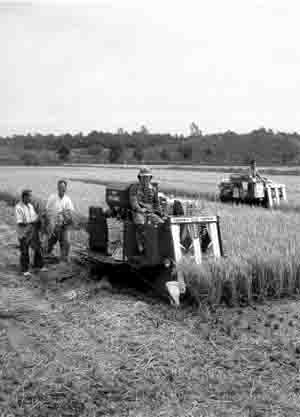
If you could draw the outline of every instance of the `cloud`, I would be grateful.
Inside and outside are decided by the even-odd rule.
[[[202,1],[177,2],[152,0],[104,1],[79,2],[35,0],[30,3],[21,1],[0,3],[0,53],[1,63],[0,86],[0,107],[2,118],[0,133],[4,134],[36,128],[47,131],[104,129],[113,130],[122,125],[130,130],[145,122],[155,130],[185,131],[192,120],[198,121],[204,131],[225,130],[247,130],[266,124],[270,127],[291,130],[297,130],[300,62],[298,14],[300,7],[297,2],[275,0],[267,2],[253,0]],[[1,13],[6,8],[9,14]]]

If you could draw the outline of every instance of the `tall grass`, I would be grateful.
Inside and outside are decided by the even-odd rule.
[[[232,300],[247,299],[268,296],[281,296],[299,291],[300,238],[300,214],[298,210],[298,190],[296,182],[291,182],[295,197],[292,202],[293,210],[288,206],[280,210],[268,210],[260,208],[251,208],[247,206],[233,206],[220,203],[201,197],[206,213],[216,214],[220,215],[224,249],[227,257],[218,261],[210,261],[200,266],[184,265],[184,271],[188,285],[200,300],[204,295],[212,302],[219,302],[224,292],[231,295]],[[14,183],[14,173],[10,172],[10,179],[9,188],[0,182],[0,198],[13,206],[18,198],[15,191],[31,184],[35,195],[39,196],[43,202],[49,194],[51,189],[55,190],[56,180],[61,177],[64,171],[60,170],[42,170],[38,176],[35,170],[22,170],[16,174]],[[84,227],[89,204],[104,205],[104,184],[108,183],[107,178],[94,180],[88,177],[91,173],[84,178],[85,182],[72,181],[69,186],[70,194],[78,209],[78,227]],[[187,175],[184,188],[171,183],[165,183],[165,191],[173,192],[188,197],[192,191]]]
[[[206,203],[206,209],[221,214],[221,227],[226,257],[220,260],[211,260],[200,265],[181,265],[185,278],[194,297],[200,301],[204,296],[214,303],[219,303],[224,295],[230,302],[249,301],[256,299],[262,299],[267,296],[278,297],[294,294],[300,292],[300,239],[300,215],[276,211],[272,212],[257,208],[253,209],[246,207],[226,207],[216,204]]]
[[[196,265],[187,265],[181,266],[188,287],[193,297],[200,303],[204,298],[214,304],[219,304],[223,299],[228,303],[232,304],[245,303],[250,303],[255,300],[262,300],[268,297],[280,297],[299,293],[300,289],[300,256],[294,255],[285,259],[281,259],[276,257],[267,259],[253,257],[246,260],[242,260],[238,258],[229,258],[216,262],[207,262],[200,266]]]

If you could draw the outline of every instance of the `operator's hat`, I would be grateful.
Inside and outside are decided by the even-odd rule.
[[[142,167],[139,172],[138,175],[138,177],[147,176],[151,176],[152,178],[152,173],[151,169],[146,167]]]

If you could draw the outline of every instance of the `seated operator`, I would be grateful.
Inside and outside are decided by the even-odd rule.
[[[155,224],[163,223],[162,214],[158,196],[157,189],[151,184],[152,174],[151,170],[147,168],[141,168],[138,175],[139,183],[132,185],[130,189],[130,204],[132,211],[133,221],[137,227],[136,228],[136,237],[138,250],[141,255],[144,251],[145,247],[145,230],[144,225],[148,222]]]
[[[255,160],[251,160],[250,164],[249,175],[251,177],[254,179],[262,180],[262,178],[258,171],[256,167],[256,162]]]

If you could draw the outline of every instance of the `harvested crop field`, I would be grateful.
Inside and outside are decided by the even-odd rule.
[[[1,241],[0,266],[0,339],[1,383],[0,408],[3,416],[137,416],[144,417],[169,416],[243,416],[295,416],[299,414],[299,386],[300,350],[298,342],[300,335],[298,300],[271,301],[242,308],[209,307],[204,304],[199,311],[175,310],[157,300],[136,293],[108,291],[89,279],[85,270],[75,264],[65,267],[52,265],[47,273],[36,275],[28,281],[17,275],[17,253],[13,228],[12,209],[1,203],[1,230],[6,232],[6,239]],[[60,278],[65,276],[69,278],[60,282]]]
[[[133,167],[123,168],[119,167],[89,166],[82,166],[49,167],[0,167],[0,184],[1,190],[8,189],[18,191],[25,185],[30,186],[40,195],[48,195],[50,191],[55,191],[55,181],[59,178],[64,178],[72,180],[73,197],[78,203],[78,208],[86,213],[86,206],[81,206],[80,201],[81,197],[77,191],[81,189],[81,194],[84,200],[88,197],[92,202],[103,203],[103,193],[98,196],[99,188],[96,189],[88,186],[95,183],[104,184],[111,182],[134,182],[138,171],[138,167]],[[209,194],[213,197],[217,192],[217,183],[224,177],[228,176],[228,173],[214,172],[193,171],[181,169],[168,169],[162,167],[153,169],[154,178],[159,182],[162,189],[188,196],[200,194]],[[275,182],[286,183],[289,202],[300,205],[300,190],[299,177],[296,175],[269,175]]]
[[[0,355],[1,367],[0,415],[51,416],[197,416],[289,416],[300,415],[299,401],[300,339],[299,313],[300,265],[299,252],[300,215],[296,210],[271,212],[264,209],[224,205],[203,198],[203,210],[220,215],[226,258],[200,267],[186,269],[186,277],[195,295],[207,288],[210,304],[203,299],[199,310],[182,309],[176,310],[156,299],[128,290],[104,289],[89,277],[86,269],[74,263],[68,266],[50,265],[49,271],[26,281],[17,272],[18,257],[12,207],[1,202],[0,298]],[[69,178],[69,192],[80,215],[87,216],[88,205],[104,205],[104,183],[135,180],[137,169],[115,169],[92,167],[21,168],[1,167],[0,172],[0,198],[11,204],[22,188],[32,188],[35,196],[45,200],[55,189],[58,178]],[[188,172],[161,169],[154,171],[164,189],[187,196],[191,193],[213,193],[217,181],[223,176],[218,173]],[[288,195],[296,206],[300,199],[297,177],[287,176],[279,180],[286,183]],[[232,285],[233,309],[220,305],[224,283]],[[85,232],[73,231],[73,238],[77,244],[85,244]],[[247,294],[246,307],[241,308],[238,301]]]
[[[172,191],[176,190],[181,195],[195,194],[197,190],[202,194],[203,211],[220,216],[224,246],[227,258],[217,263],[211,263],[206,266],[186,269],[187,277],[197,295],[199,287],[205,287],[215,302],[219,301],[222,294],[222,283],[230,282],[233,298],[246,297],[264,297],[265,295],[278,296],[296,293],[300,288],[300,242],[297,237],[300,231],[300,211],[293,208],[300,206],[300,189],[297,176],[287,175],[285,177],[275,176],[275,180],[286,182],[288,197],[292,202],[288,210],[269,211],[261,208],[237,207],[206,200],[206,194],[212,197],[211,193],[220,178],[220,173],[208,172],[197,172],[160,168],[155,168],[154,177],[160,181],[162,189]],[[105,184],[111,182],[136,180],[137,168],[114,168],[73,166],[75,167],[29,167],[6,167],[0,168],[0,195],[14,195],[24,187],[31,187],[36,196],[43,199],[47,198],[50,193],[55,192],[56,182],[60,177],[69,179],[69,192],[79,213],[86,217],[88,213],[88,205],[105,205]]]

